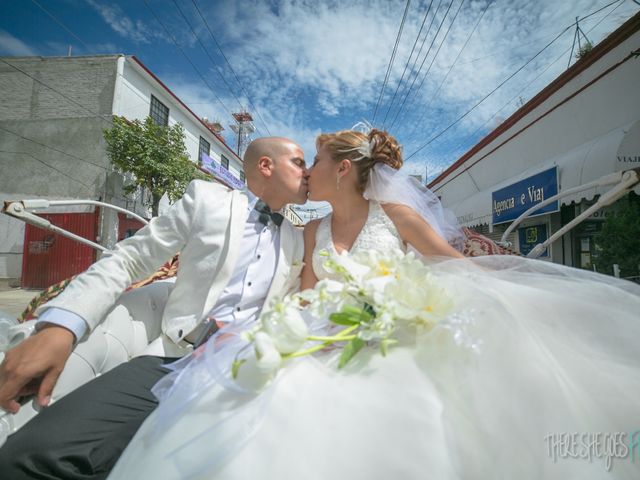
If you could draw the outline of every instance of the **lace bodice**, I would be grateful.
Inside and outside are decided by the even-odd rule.
[[[361,249],[382,249],[399,248],[406,252],[406,248],[395,226],[378,202],[370,201],[367,219],[363,227],[349,251],[354,252]],[[321,256],[320,252],[325,250],[331,253],[338,253],[333,242],[331,227],[331,213],[321,220],[316,233],[316,240],[312,258],[313,268],[316,277],[321,280],[332,276],[322,267],[326,257]]]

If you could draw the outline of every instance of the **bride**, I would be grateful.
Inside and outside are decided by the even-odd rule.
[[[108,478],[212,478],[353,479],[386,478],[419,479],[549,478],[566,479],[637,478],[639,473],[640,363],[636,345],[640,336],[640,287],[629,282],[536,260],[497,256],[466,259],[459,252],[463,234],[435,196],[399,171],[402,164],[401,149],[392,135],[374,129],[367,133],[350,130],[317,137],[318,152],[309,175],[309,198],[329,201],[333,213],[305,227],[305,266],[301,277],[304,290],[336,275],[325,260],[327,253],[408,250],[419,252],[438,285],[452,296],[456,312],[438,327],[418,333],[414,330],[398,331],[397,342],[384,357],[377,349],[365,347],[340,371],[335,365],[341,349],[326,348],[313,355],[291,360],[260,393],[231,377],[233,360],[246,346],[246,334],[229,329],[180,364],[154,388],[161,404],[142,426]]]

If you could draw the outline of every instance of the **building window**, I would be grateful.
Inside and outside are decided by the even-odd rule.
[[[150,115],[156,124],[162,126],[168,126],[169,108],[162,103],[155,97],[151,95],[150,111]]]
[[[228,158],[227,158],[223,155],[221,155],[221,163],[222,167],[228,170],[229,168],[229,162]]]
[[[208,157],[210,154],[210,144],[207,140],[200,136],[199,147],[199,149],[197,161],[200,166],[202,163],[202,155],[203,153],[207,155]]]
[[[246,183],[246,180],[245,175],[243,171],[240,171],[240,180],[242,183]]]

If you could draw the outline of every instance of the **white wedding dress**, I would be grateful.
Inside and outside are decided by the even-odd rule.
[[[611,449],[613,438],[631,448],[634,433],[640,426],[640,287],[629,282],[535,260],[495,256],[475,259],[430,261],[430,267],[442,286],[454,294],[456,313],[428,333],[399,332],[400,342],[383,358],[376,347],[364,348],[342,371],[336,368],[339,349],[291,361],[264,392],[252,395],[237,390],[227,376],[232,356],[221,349],[205,362],[203,355],[184,367],[192,373],[164,391],[161,405],[145,422],[113,470],[110,479],[332,479],[569,479],[640,478],[638,452]],[[351,250],[404,248],[395,227],[378,203],[371,202],[369,216]],[[329,216],[319,225],[312,265],[319,279],[327,277],[319,251],[334,250]],[[592,458],[566,458],[587,450],[561,442],[573,433],[600,436],[601,445],[592,447]],[[606,465],[606,453],[613,453],[612,465]]]

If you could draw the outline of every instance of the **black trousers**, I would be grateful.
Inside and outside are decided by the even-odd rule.
[[[9,480],[32,479],[101,479],[106,478],[122,452],[145,419],[159,404],[150,389],[167,371],[164,365],[177,359],[147,356],[136,358],[119,366],[72,392],[41,412],[8,439],[0,449],[0,478]]]

